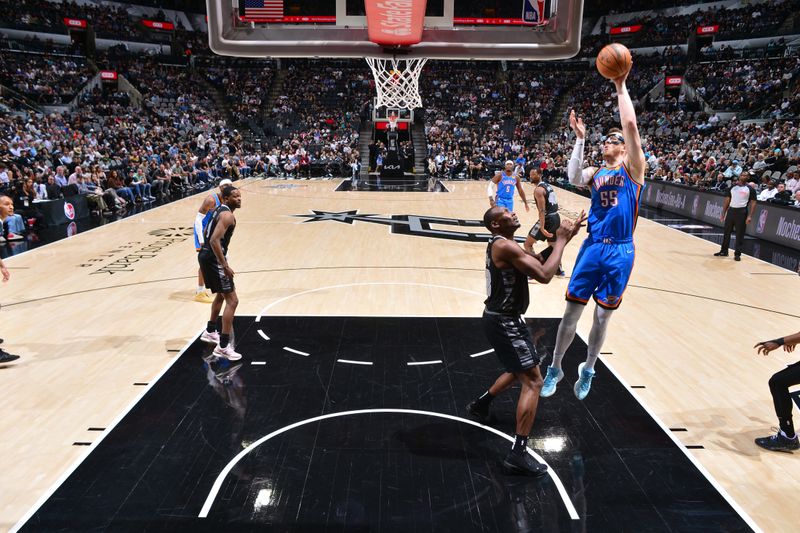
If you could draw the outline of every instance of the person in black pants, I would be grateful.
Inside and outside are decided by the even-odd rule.
[[[740,260],[746,227],[751,221],[756,202],[756,191],[747,185],[747,179],[749,175],[743,172],[739,177],[737,184],[730,189],[729,194],[726,198],[722,216],[720,220],[724,222],[724,234],[721,249],[715,256],[722,257],[727,257],[731,234],[735,227],[736,233],[736,241],[734,255],[736,262]]]
[[[755,439],[756,445],[768,450],[789,452],[800,449],[800,442],[794,428],[792,418],[792,400],[788,389],[791,386],[800,384],[800,360],[773,375],[769,381],[769,385],[779,423],[779,431],[774,435]],[[766,355],[782,345],[785,352],[792,352],[797,344],[800,343],[800,332],[788,336],[768,341],[759,342],[755,346],[760,354]]]

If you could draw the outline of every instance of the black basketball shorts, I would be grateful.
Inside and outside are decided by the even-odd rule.
[[[552,234],[554,236],[549,238],[544,236],[541,232],[538,220],[531,229],[529,235],[537,241],[556,241],[556,231],[560,226],[561,221],[559,213],[555,213],[545,216],[545,230]]]
[[[198,254],[198,260],[206,288],[210,289],[215,294],[219,293],[226,294],[233,292],[235,288],[233,279],[225,275],[223,268],[219,264],[214,253],[206,248],[202,248]]]
[[[523,317],[519,315],[503,315],[484,311],[482,322],[486,336],[495,353],[508,372],[518,373],[539,365],[541,359],[535,348],[531,334]]]

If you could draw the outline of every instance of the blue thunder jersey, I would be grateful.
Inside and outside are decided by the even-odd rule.
[[[221,202],[218,194],[215,192],[211,194],[214,196],[215,204],[214,208],[209,210],[204,216],[202,224],[204,229],[205,229],[212,218],[215,210],[221,205]]]
[[[513,200],[517,181],[516,172],[512,172],[511,176],[506,175],[504,170],[501,174],[501,179],[497,184],[497,191],[496,195],[499,200]]]
[[[593,176],[591,184],[591,206],[588,218],[588,231],[593,241],[598,242],[610,241],[614,243],[631,242],[636,224],[641,193],[643,186],[638,184],[631,178],[627,169],[624,164],[618,167],[610,168],[602,167]]]
[[[204,232],[209,223],[212,219],[215,211],[221,204],[221,201],[217,192],[212,193],[215,203],[215,207],[207,212],[204,216],[202,220],[202,224],[201,235],[203,231]],[[194,229],[194,234],[195,248],[199,251],[201,247],[200,238],[196,225]]]

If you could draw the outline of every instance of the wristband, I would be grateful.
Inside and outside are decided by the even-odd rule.
[[[785,341],[783,337],[781,337],[770,342],[774,342],[779,345],[784,345],[785,343]]]

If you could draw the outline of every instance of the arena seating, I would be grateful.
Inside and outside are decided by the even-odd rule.
[[[6,143],[0,143],[0,160],[12,177],[2,188],[19,193],[26,178],[45,184],[58,166],[88,165],[101,187],[109,186],[103,175],[115,169],[125,183],[140,169],[166,200],[219,177],[254,173],[282,176],[347,176],[358,160],[360,125],[368,116],[375,89],[369,70],[361,61],[285,60],[280,64],[209,56],[204,34],[178,27],[175,40],[187,47],[168,57],[134,52],[121,45],[85,56],[73,46],[55,45],[45,39],[1,40],[0,82],[11,91],[0,98],[0,126]],[[690,15],[664,17],[653,11],[621,18],[626,23],[643,23],[647,29],[629,45],[664,44],[666,48],[634,53],[634,68],[627,82],[636,104],[652,178],[719,190],[730,185],[735,172],[751,172],[761,189],[770,179],[787,180],[793,192],[798,186],[793,173],[798,163],[797,121],[800,110],[799,60],[797,50],[779,37],[794,27],[796,0],[739,7],[700,9]],[[558,65],[482,63],[479,70],[472,63],[430,61],[421,80],[430,172],[437,176],[455,179],[486,178],[510,158],[538,166],[554,179],[564,179],[563,167],[573,144],[566,123],[568,109],[575,109],[590,126],[588,159],[597,158],[601,133],[618,121],[612,84],[598,75],[589,61],[582,59]],[[61,24],[62,16],[88,18],[98,32],[128,32],[139,40],[138,19],[117,5],[87,6],[28,0],[13,5],[1,0],[0,26],[41,30]],[[775,38],[767,45],[744,49],[728,46],[704,48],[691,59],[681,46],[696,25],[718,23],[724,38],[761,35]],[[74,99],[99,68],[117,71],[133,88],[134,93],[104,83]],[[667,76],[682,76],[701,99],[656,90]],[[592,57],[610,36],[605,34],[585,36],[581,57]],[[625,11],[688,5],[680,1],[653,3],[631,0],[623,4]],[[39,105],[73,103],[69,113],[37,113]],[[587,3],[587,12],[596,18],[612,14],[598,5]],[[737,114],[729,122],[724,112]]]

